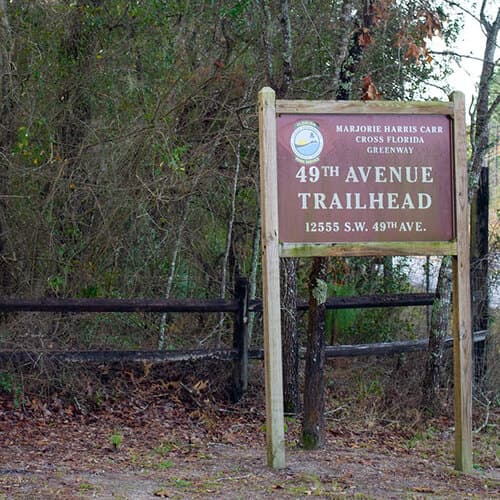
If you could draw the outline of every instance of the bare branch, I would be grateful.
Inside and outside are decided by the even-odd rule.
[[[480,20],[483,27],[488,31],[492,30],[492,26],[488,20],[485,13],[486,3],[487,5],[487,0],[483,0],[481,7],[480,14]]]
[[[457,57],[470,59],[482,62],[484,62],[484,59],[480,57],[469,55],[463,54],[456,52],[448,50],[444,51],[439,51],[429,50],[430,55],[439,55]]]
[[[475,15],[475,14],[458,3],[451,0],[446,1],[450,6],[455,7],[460,10],[464,13],[468,15],[479,23],[481,23],[481,21],[479,17]]]
[[[303,0],[301,0],[301,4],[303,8],[304,14],[305,16],[311,24],[314,30],[317,35],[319,41],[322,46],[329,54],[332,60],[335,60],[335,54],[333,54],[329,47],[324,44],[323,38],[320,33],[313,19],[310,14],[310,11],[306,5],[305,5]]]

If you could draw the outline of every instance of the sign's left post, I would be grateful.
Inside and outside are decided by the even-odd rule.
[[[266,437],[268,466],[277,469],[285,467],[284,418],[283,401],[282,350],[281,337],[279,252],[277,181],[277,147],[275,93],[271,88],[265,87],[259,93],[259,133],[262,236],[263,315],[265,370],[266,409]]]

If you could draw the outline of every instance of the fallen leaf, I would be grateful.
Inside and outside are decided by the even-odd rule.
[[[429,487],[415,487],[412,489],[416,492],[423,493],[435,493],[435,490]]]
[[[156,490],[153,494],[154,496],[164,498],[169,498],[169,493],[167,490],[163,489],[158,489],[160,490]]]

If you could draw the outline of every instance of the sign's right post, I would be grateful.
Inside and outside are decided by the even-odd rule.
[[[454,114],[453,127],[454,141],[455,203],[457,250],[453,258],[453,288],[454,380],[455,431],[455,463],[456,469],[468,473],[472,472],[472,338],[471,315],[470,262],[469,206],[468,199],[468,178],[466,156],[465,101],[463,93],[455,92],[451,96],[454,106]]]

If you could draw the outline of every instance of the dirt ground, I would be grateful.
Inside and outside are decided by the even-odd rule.
[[[21,446],[14,446],[8,459],[16,468],[1,468],[0,482],[3,498],[101,498],[105,499],[196,498],[252,499],[257,498],[299,498],[309,496],[321,498],[372,498],[389,499],[412,498],[500,498],[500,486],[490,470],[469,476],[455,473],[449,464],[414,454],[404,454],[371,446],[360,449],[335,446],[334,440],[330,440],[326,449],[314,452],[289,450],[286,469],[279,471],[270,470],[265,463],[262,446],[228,443],[213,443],[193,448],[191,453],[183,455],[174,454],[171,462],[153,461],[135,448],[107,456],[96,457],[92,450],[93,442],[86,442],[86,448],[75,458],[69,449],[58,456],[43,457],[27,462],[26,458],[33,455],[31,450]]]
[[[98,498],[107,499],[194,498],[254,499],[261,498],[299,498],[303,497],[377,499],[463,498],[492,499],[500,498],[498,416],[492,411],[482,432],[475,435],[474,473],[470,475],[455,472],[453,465],[453,422],[446,416],[418,426],[413,423],[363,417],[348,413],[346,401],[329,401],[327,416],[327,445],[320,451],[305,451],[299,447],[300,419],[287,418],[286,438],[287,446],[286,468],[274,471],[268,467],[266,457],[263,397],[260,387],[238,404],[230,404],[212,396],[208,381],[193,378],[191,382],[165,382],[130,379],[126,397],[118,400],[104,400],[97,409],[88,412],[75,401],[69,405],[54,395],[49,404],[34,399],[19,407],[9,398],[0,395],[0,499],[65,499]]]

